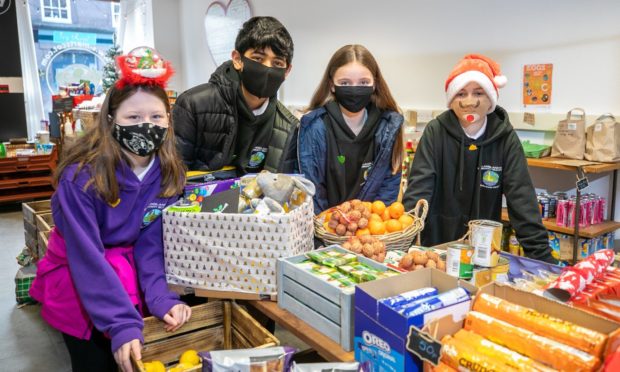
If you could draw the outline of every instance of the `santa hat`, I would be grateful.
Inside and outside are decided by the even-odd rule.
[[[448,108],[457,93],[466,86],[469,82],[476,82],[484,89],[492,104],[489,113],[494,111],[497,103],[498,95],[498,89],[506,85],[507,79],[501,72],[499,64],[486,56],[475,54],[469,54],[464,57],[453,69],[447,79],[445,85],[447,102]]]

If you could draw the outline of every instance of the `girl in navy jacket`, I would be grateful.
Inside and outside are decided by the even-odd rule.
[[[366,48],[360,45],[347,45],[337,50],[329,62],[322,79],[312,98],[308,111],[301,119],[298,143],[300,172],[314,183],[317,191],[314,197],[314,208],[316,214],[350,199],[360,199],[366,201],[380,200],[389,205],[397,199],[399,193],[403,152],[402,127],[403,118],[374,58]]]

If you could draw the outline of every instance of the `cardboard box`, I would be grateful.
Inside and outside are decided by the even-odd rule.
[[[484,293],[495,296],[519,305],[531,308],[539,312],[577,324],[586,328],[606,334],[609,338],[605,350],[605,355],[612,351],[617,349],[620,345],[620,324],[556,301],[541,297],[532,293],[516,289],[508,285],[492,283],[479,289],[478,294]],[[423,337],[431,340],[440,344],[440,340],[447,335],[452,335],[463,328],[463,321],[454,319],[448,316],[440,319],[436,319],[426,325],[422,331],[411,330],[414,333],[423,333]]]
[[[352,287],[350,291],[341,289],[306,271],[295,264],[307,260],[305,254],[291,257],[278,260],[278,306],[294,314],[341,345],[345,351],[353,351],[353,335],[354,325],[353,306],[354,292]],[[367,258],[361,255],[357,255],[358,261],[381,271],[389,270],[387,266]],[[331,246],[316,251],[334,250],[351,253],[337,246]]]
[[[356,287],[355,298],[355,359],[361,362],[371,361],[373,371],[419,371],[422,367],[421,361],[406,350],[407,337],[412,326],[420,328],[431,320],[443,317],[450,314],[459,321],[470,310],[471,300],[465,301],[415,317],[409,319],[379,303],[378,299],[394,296],[409,291],[426,287],[435,287],[441,293],[460,287],[467,289],[471,295],[476,294],[477,288],[466,281],[460,280],[435,269],[425,269],[374,282],[362,283]]]
[[[314,248],[313,202],[309,197],[303,205],[286,214],[262,215],[248,214],[170,212],[166,209],[163,213],[164,256],[167,281],[171,284],[214,292],[224,292],[227,298],[253,299],[272,298],[277,294],[276,262],[279,258],[298,255]]]

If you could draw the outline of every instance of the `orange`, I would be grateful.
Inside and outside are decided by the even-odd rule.
[[[373,221],[373,220],[377,221],[382,222],[383,220],[380,215],[376,214],[377,213],[372,213],[369,219],[369,221]]]
[[[391,219],[391,217],[388,209],[385,209],[383,213],[382,212],[381,217],[384,222]]]
[[[325,221],[329,222],[331,218],[332,212],[330,211],[326,211],[324,217],[325,215],[324,221]]]
[[[385,225],[386,229],[388,233],[400,231],[403,229],[402,225],[398,220],[394,219],[391,219],[387,221],[386,220]]]
[[[358,229],[355,234],[356,236],[369,235],[370,235],[370,230],[367,228],[363,229]]]
[[[386,208],[385,204],[382,201],[378,200],[379,201],[374,201],[372,204],[372,212],[378,214],[378,215],[382,215]]]
[[[385,234],[386,231],[384,222],[380,221],[372,220],[369,223],[368,228],[371,234],[374,235],[380,235]]]
[[[388,208],[391,218],[396,219],[397,219],[404,214],[405,209],[403,204],[399,202],[393,202]]]
[[[398,218],[398,220],[402,225],[403,229],[405,229],[413,224],[414,220],[412,217],[406,214],[404,214]]]

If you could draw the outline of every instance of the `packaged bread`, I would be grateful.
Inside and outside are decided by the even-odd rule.
[[[457,370],[453,368],[442,362],[440,362],[437,366],[431,367],[431,371],[434,372],[457,372]]]
[[[512,350],[491,341],[477,334],[461,328],[453,337],[453,338],[474,348],[477,352],[495,360],[501,360],[507,366],[515,370],[525,371],[551,372],[555,370],[544,365],[528,357],[522,355]]]
[[[555,369],[566,371],[591,371],[596,370],[600,363],[599,358],[572,347],[534,333],[525,329],[476,311],[471,311],[466,318],[464,328],[481,336],[495,343],[510,349]]]
[[[488,356],[478,352],[466,342],[447,336],[442,339],[441,357],[441,361],[450,367],[458,370],[479,371],[503,371],[512,372],[517,370],[499,360]]]
[[[477,296],[473,306],[473,310],[486,314],[514,325],[531,331],[537,334],[557,341],[573,347],[600,358],[604,349],[607,339],[607,335],[577,325],[573,323],[541,313],[535,310],[515,304],[491,295],[483,293]]]

